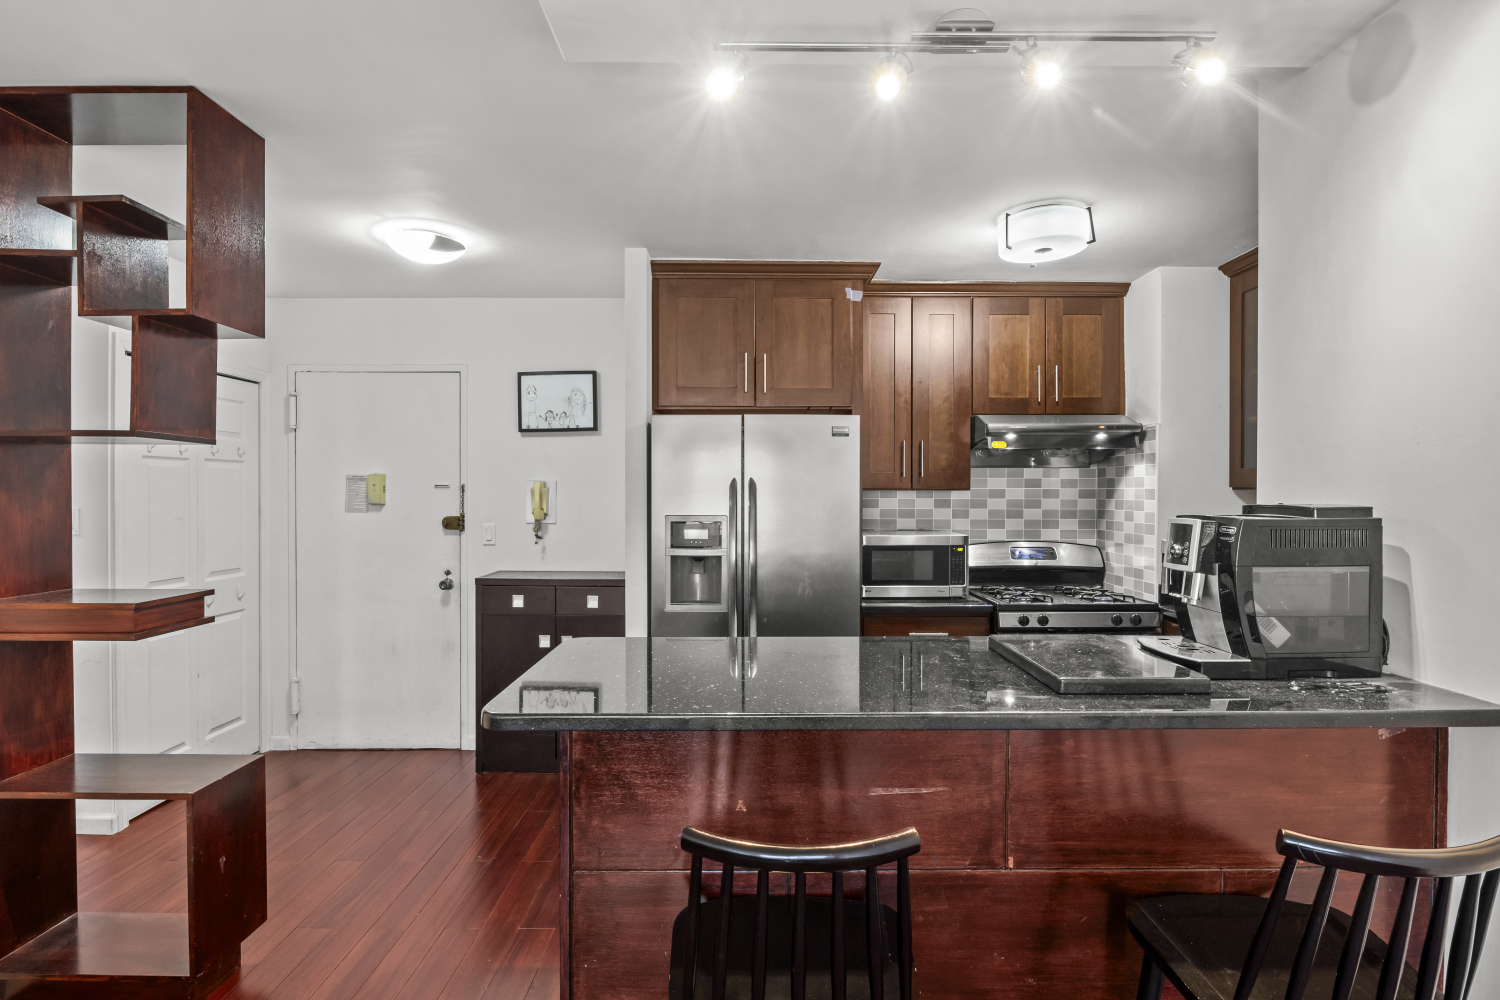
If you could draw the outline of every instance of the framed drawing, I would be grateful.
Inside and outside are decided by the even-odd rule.
[[[598,430],[597,372],[592,371],[518,372],[518,429],[523,432],[569,432]]]

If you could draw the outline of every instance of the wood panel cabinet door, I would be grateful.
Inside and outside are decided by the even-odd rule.
[[[860,410],[861,454],[861,489],[910,489],[913,452],[911,394],[912,377],[911,338],[912,300],[908,298],[867,296],[863,300],[863,375]]]
[[[1124,400],[1123,337],[1123,300],[1118,298],[1047,298],[1046,303],[1046,361],[1044,375],[1045,412],[1067,414],[1118,414],[1123,412]]]
[[[743,408],[754,404],[752,353],[755,349],[755,282],[751,280],[688,277],[657,279],[656,392],[659,406]]]
[[[970,485],[970,424],[972,396],[972,307],[970,298],[915,298],[912,303],[912,432],[916,447],[912,486],[916,489],[968,489]]]
[[[756,281],[754,354],[751,361],[751,375],[760,374],[754,386],[757,407],[819,407],[848,408],[853,406],[854,310],[844,290],[859,283],[845,280],[813,279],[764,279]]]
[[[980,414],[1029,414],[1046,412],[1043,369],[1046,364],[1046,300],[1041,298],[1015,297],[976,297],[973,301],[973,412]]]

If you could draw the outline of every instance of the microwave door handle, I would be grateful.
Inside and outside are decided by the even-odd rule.
[[[747,479],[746,498],[746,517],[747,521],[746,544],[746,567],[747,617],[745,633],[752,638],[758,636],[758,489],[754,478]]]
[[[729,505],[727,551],[727,561],[725,605],[727,609],[729,638],[739,637],[740,621],[738,574],[738,479],[731,479],[729,485]]]

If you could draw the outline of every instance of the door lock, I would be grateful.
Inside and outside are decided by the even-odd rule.
[[[447,591],[454,589],[454,582],[451,576],[451,570],[445,570],[445,574],[444,579],[439,582],[438,586],[440,590]]]
[[[465,485],[460,483],[460,513],[455,516],[443,516],[441,523],[443,530],[465,531]]]

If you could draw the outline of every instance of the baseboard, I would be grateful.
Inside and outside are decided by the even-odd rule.
[[[290,737],[284,735],[282,736],[271,736],[268,741],[266,751],[288,751],[293,749]]]
[[[112,835],[118,833],[128,824],[121,821],[121,816],[112,808],[109,812],[96,812],[88,813],[80,812],[76,814],[76,833],[91,835]]]

